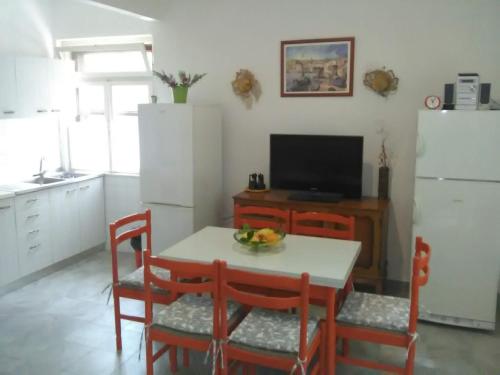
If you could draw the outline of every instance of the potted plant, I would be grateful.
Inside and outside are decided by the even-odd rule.
[[[193,85],[206,75],[206,73],[200,74],[195,74],[192,76],[184,71],[179,71],[178,76],[178,80],[171,74],[167,74],[163,71],[159,72],[157,71],[153,71],[153,74],[159,78],[166,84],[172,88],[173,98],[174,103],[186,103],[187,99],[188,88]]]

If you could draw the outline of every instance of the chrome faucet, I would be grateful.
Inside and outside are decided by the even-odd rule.
[[[44,177],[44,176],[46,172],[47,171],[43,169],[43,162],[45,161],[45,157],[42,156],[40,159],[39,169],[39,173],[33,175],[33,177],[39,177],[41,185],[42,183],[43,185]]]

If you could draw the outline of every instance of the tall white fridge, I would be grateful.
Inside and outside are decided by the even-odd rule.
[[[491,330],[495,329],[495,321],[500,269],[500,112],[490,111],[419,111],[413,226],[413,236],[422,235],[432,248],[429,283],[421,289],[421,319],[448,324]]]
[[[186,104],[145,104],[139,106],[140,170],[140,178],[141,198],[143,207],[152,209],[152,252],[158,253],[207,225],[218,225],[222,195],[222,153],[221,116],[219,108],[215,106],[201,106]]]

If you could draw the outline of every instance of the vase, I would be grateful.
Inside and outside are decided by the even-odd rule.
[[[172,89],[173,97],[173,102],[176,103],[186,103],[187,101],[188,87],[182,86],[178,86]]]
[[[388,199],[389,197],[388,191],[389,187],[389,171],[390,173],[389,167],[385,166],[379,168],[379,172],[378,191],[378,198],[381,199]]]

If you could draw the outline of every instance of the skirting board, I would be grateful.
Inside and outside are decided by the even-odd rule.
[[[87,250],[68,258],[53,264],[47,267],[35,272],[20,278],[4,286],[0,287],[0,297],[15,290],[19,289],[48,275],[64,268],[69,265],[76,263],[81,260],[87,257],[100,251],[104,250],[104,243],[97,246]]]

